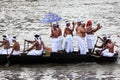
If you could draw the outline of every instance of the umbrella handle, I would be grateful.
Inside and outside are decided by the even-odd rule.
[[[50,23],[50,27],[52,27],[52,23]]]

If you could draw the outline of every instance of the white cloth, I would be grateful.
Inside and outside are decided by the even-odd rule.
[[[0,53],[1,55],[3,50],[1,48]]]
[[[43,49],[43,48],[39,50],[33,50],[29,51],[27,55],[42,55]]]
[[[114,53],[109,52],[109,50],[108,49],[104,49],[106,50],[102,51],[102,55],[107,57],[111,57],[114,56]]]
[[[85,37],[83,37],[77,36],[78,49],[79,51],[80,49],[80,54],[85,54],[83,55],[87,54],[86,45]]]
[[[60,36],[58,38],[58,50],[62,50],[62,46],[63,38],[64,37]]]
[[[41,40],[39,37],[37,38],[36,39],[39,44],[41,44]]]
[[[16,51],[14,50],[12,54],[13,55],[19,55],[20,53],[20,51]]]
[[[73,50],[73,39],[72,35],[67,35],[65,38],[63,45],[63,50],[64,48],[67,53],[72,52],[73,52],[74,48]]]
[[[51,40],[52,52],[58,52],[58,50],[62,50],[62,44],[63,38],[64,37],[60,36],[57,38],[52,38]]]
[[[1,54],[10,54],[10,53],[12,50],[12,48],[8,49],[5,49],[1,50]]]
[[[12,48],[8,49],[6,49],[0,50],[0,54],[10,54],[12,50]],[[14,50],[12,54],[13,55],[19,55],[20,53],[20,51],[16,51]]]
[[[87,43],[88,49],[94,49],[94,43],[95,45],[94,36],[93,35],[89,35],[88,33],[87,38]]]
[[[51,41],[52,52],[58,52],[58,38],[52,38]]]

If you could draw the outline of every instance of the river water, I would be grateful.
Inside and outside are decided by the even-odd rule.
[[[62,17],[62,19],[59,23],[62,30],[64,29],[66,20],[74,21],[79,20],[77,19],[82,20],[87,21],[85,20],[91,19],[93,22],[93,26],[96,26],[96,23],[100,22],[103,27],[98,31],[95,34],[95,39],[97,35],[98,36],[102,35],[103,33],[106,34],[110,35],[113,41],[118,45],[120,45],[120,40],[117,36],[117,34],[120,34],[120,30],[119,32],[120,26],[120,0],[1,0],[0,3],[0,35],[1,39],[0,40],[2,40],[2,35],[4,34],[9,36],[10,39],[13,35],[17,35],[17,39],[20,43],[22,52],[24,45],[24,39],[29,39],[33,40],[33,39],[34,34],[40,34],[42,39],[45,43],[46,46],[51,47],[50,42],[50,29],[49,24],[45,24],[40,22],[44,15],[49,12],[53,12],[57,14]],[[12,66],[6,67],[3,65],[0,66],[0,80],[120,80],[120,64],[119,66],[120,61],[118,58],[118,61],[114,64],[108,64],[102,65],[94,63],[89,63],[69,64],[47,64],[25,65],[21,65],[17,64]],[[76,51],[76,44],[77,46],[76,39],[76,35],[74,31],[74,46]],[[114,49],[119,50],[119,47]]]

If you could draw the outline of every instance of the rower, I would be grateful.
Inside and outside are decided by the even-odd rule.
[[[66,27],[64,31],[64,35],[63,35],[65,39],[64,38],[63,49],[68,53],[73,52],[74,48],[73,50],[73,38],[72,35],[73,37],[74,26],[75,28],[75,23],[74,22],[72,23],[73,25],[72,29],[70,26],[70,22],[68,21],[66,21]]]
[[[115,52],[114,54],[114,46],[118,46],[114,44],[116,43],[113,43],[110,38],[107,39],[107,44],[106,45],[101,51],[101,55],[104,56],[110,57],[114,56]]]
[[[42,53],[45,48],[44,44],[39,35],[36,34],[34,37],[35,37],[35,40],[34,41],[26,40],[24,41],[28,41],[27,42],[32,44],[32,46],[28,49],[23,52],[29,51],[28,52],[27,56],[28,55],[42,55]]]
[[[52,25],[51,23],[51,37],[50,35],[51,39],[52,52],[58,52],[62,50],[62,33],[61,29],[60,29],[58,24],[57,23],[53,23]]]
[[[9,54],[10,50],[11,51],[10,47],[10,43],[6,35],[3,35],[3,41],[0,41],[0,43],[2,43],[0,46],[0,47],[4,46],[4,49],[2,50],[0,50],[0,54]]]
[[[58,46],[59,44],[58,48],[58,52],[62,52],[63,48],[62,50],[62,46],[63,40],[62,31],[59,26],[59,25],[58,21],[56,24],[58,29],[59,34],[58,39]]]
[[[86,24],[87,34],[87,44],[89,53],[93,53],[92,52],[94,48],[94,42],[95,44],[94,40],[94,36],[93,36],[95,32],[102,28],[103,27],[99,24],[101,23],[97,24],[97,27],[95,28],[92,27],[92,21],[90,20],[88,20]]]
[[[12,44],[14,45],[10,47],[12,47],[12,51],[10,53],[7,58],[8,58],[12,55],[19,55],[20,53],[20,46],[18,42],[16,40],[16,36],[13,36],[12,40],[14,44]]]
[[[86,43],[85,39],[87,31],[85,28],[85,22],[83,21],[78,21],[77,24],[76,32],[77,34],[77,40],[78,46],[78,50],[80,50],[80,54],[86,55],[87,54],[86,47]]]

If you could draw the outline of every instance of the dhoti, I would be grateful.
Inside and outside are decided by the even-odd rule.
[[[58,52],[58,38],[52,38],[51,41],[52,52]]]
[[[73,52],[74,48],[73,50],[73,39],[72,35],[67,35],[65,38],[63,45],[63,50],[64,48],[67,53],[72,52]]]
[[[11,54],[9,53],[13,50],[11,48],[9,49],[4,49],[0,51],[2,55],[3,54]]]
[[[29,51],[27,55],[42,55],[43,49],[39,49],[41,50],[33,50]]]
[[[14,50],[12,54],[13,55],[19,55],[20,53],[20,51],[16,51]]]
[[[62,46],[63,38],[64,37],[60,36],[58,38],[58,50],[62,50]]]
[[[108,49],[104,49],[106,50],[102,51],[102,55],[107,57],[111,57],[114,56],[114,53],[109,52],[109,50]]]
[[[83,37],[77,36],[78,48],[79,51],[80,49],[80,54],[85,54],[83,55],[87,54],[86,51],[87,53],[86,48],[86,44],[85,37]]]
[[[94,36],[93,35],[89,35],[88,33],[87,38],[87,43],[88,49],[94,49],[94,43],[95,45]]]

